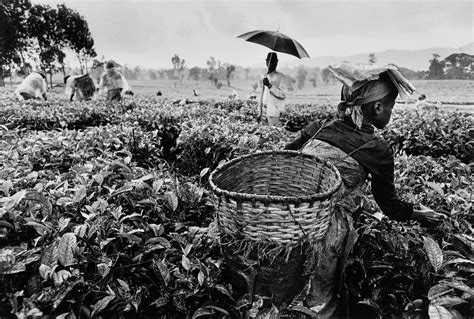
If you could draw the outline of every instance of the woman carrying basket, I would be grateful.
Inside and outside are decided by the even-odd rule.
[[[445,216],[430,210],[414,209],[414,205],[398,198],[394,184],[394,155],[388,143],[374,133],[374,127],[382,129],[389,123],[398,93],[402,96],[412,93],[414,89],[408,81],[393,67],[364,67],[360,69],[353,65],[347,63],[329,68],[335,77],[344,83],[341,94],[341,101],[338,106],[338,119],[330,121],[316,121],[307,126],[298,138],[286,145],[285,149],[298,150],[330,160],[340,171],[343,182],[341,196],[336,205],[334,215],[323,246],[324,252],[317,257],[317,265],[311,273],[310,288],[304,304],[316,313],[318,318],[338,318],[338,293],[344,262],[355,241],[356,234],[352,224],[351,214],[360,205],[368,173],[371,175],[371,189],[375,200],[385,215],[392,219],[401,221],[411,219],[416,220],[428,226],[436,225]]]

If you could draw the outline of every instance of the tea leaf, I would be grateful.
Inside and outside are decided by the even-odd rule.
[[[439,246],[432,238],[428,237],[423,237],[424,243],[424,247],[429,259],[431,264],[437,273],[442,266],[443,262],[443,254],[441,249]]]
[[[183,254],[181,263],[184,269],[189,270],[190,270],[190,269],[192,265],[190,260],[184,255]]]
[[[455,288],[467,293],[472,296],[474,296],[474,289],[473,289],[464,283],[460,281],[449,281],[451,282],[446,282],[446,285],[451,286],[449,287]]]
[[[50,245],[50,246],[45,249],[41,257],[41,264],[43,264],[52,268],[57,264],[58,258],[58,245],[56,241]]]
[[[430,304],[428,310],[429,318],[432,319],[454,319],[455,317],[445,308],[441,306],[435,305]]]
[[[218,284],[213,287],[216,289],[216,290],[230,298],[231,300],[235,300],[234,299],[229,291],[226,287],[221,284]]]
[[[94,309],[91,315],[92,319],[96,313],[97,314],[104,310],[113,299],[115,299],[115,296],[106,296],[98,301],[94,306]]]
[[[129,292],[130,290],[128,283],[118,278],[117,279],[117,280],[119,283],[121,287],[125,292]]]
[[[461,298],[453,296],[444,296],[446,297],[441,297],[437,299],[432,301],[431,304],[436,305],[447,307],[451,307],[459,304],[467,302],[467,301]]]
[[[46,280],[47,279],[49,278],[52,273],[52,271],[50,267],[44,264],[41,264],[39,268],[39,272],[41,277]]]
[[[3,203],[2,208],[3,208],[8,211],[9,210],[13,208],[21,202],[21,201],[25,196],[27,192],[26,190],[22,190],[20,191],[19,191],[12,196],[8,197],[0,198],[0,204]]]
[[[439,195],[444,196],[445,196],[444,192],[442,188],[442,184],[437,183],[433,182],[425,182],[425,184],[437,192]]]
[[[86,197],[87,193],[86,187],[84,186],[80,186],[76,191],[72,199],[73,202],[78,203],[83,199]]]
[[[153,190],[156,194],[161,188],[163,184],[164,183],[162,179],[157,179],[159,180],[155,180],[152,185],[153,189]]]
[[[64,266],[69,266],[75,263],[77,261],[74,257],[74,249],[76,248],[77,244],[76,237],[74,233],[65,233],[62,237],[59,244],[58,253],[58,258],[60,263]]]
[[[159,261],[154,261],[154,265],[158,270],[165,284],[165,286],[167,286],[170,280],[170,273],[168,268],[163,262]]]
[[[431,300],[435,299],[452,291],[446,284],[438,284],[434,286],[430,288],[430,289],[428,292],[428,298]]]
[[[205,307],[203,307],[198,309],[193,313],[192,319],[198,318],[204,316],[208,316],[214,314],[214,311]]]
[[[203,272],[201,271],[199,271],[198,275],[197,279],[198,278],[199,285],[201,285],[202,286],[204,282],[205,278],[205,276]]]
[[[169,205],[173,212],[177,209],[178,205],[178,199],[175,193],[173,192],[166,192],[165,195],[165,197]]]

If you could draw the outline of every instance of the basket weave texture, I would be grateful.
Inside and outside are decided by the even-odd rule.
[[[282,150],[259,152],[234,159],[217,168],[210,174],[210,185],[215,194],[219,197],[218,216],[218,224],[221,231],[229,235],[241,235],[245,238],[258,242],[265,242],[279,244],[295,244],[303,238],[313,241],[322,239],[328,228],[333,207],[332,198],[341,186],[341,177],[334,165],[329,162],[312,155],[302,153],[297,151]]]

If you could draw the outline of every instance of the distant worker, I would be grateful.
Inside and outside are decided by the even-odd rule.
[[[46,95],[47,89],[46,76],[44,72],[40,70],[36,70],[28,75],[17,88],[15,91],[15,94],[21,102],[22,101],[32,99],[38,99],[43,98],[44,100],[48,100]]]
[[[72,102],[74,98],[78,101],[86,100],[90,100],[93,96],[96,90],[96,86],[93,80],[90,75],[87,73],[83,75],[69,75],[64,78],[65,84],[65,94],[67,98]]]
[[[421,94],[418,98],[418,99],[415,103],[415,107],[417,111],[421,109],[424,110],[437,110],[440,108],[437,106],[441,105],[441,102],[437,101],[435,105],[435,103],[428,102],[426,99],[426,95],[425,94]]]
[[[281,73],[276,71],[278,63],[277,53],[273,52],[269,52],[266,59],[266,64],[268,69],[266,74],[262,81],[263,87],[263,104],[266,105],[266,115],[269,125],[276,126],[279,124],[280,117],[281,113],[285,111],[285,102],[286,96],[280,86],[284,80],[285,76]]]
[[[100,78],[99,89],[99,94],[107,90],[107,100],[110,102],[120,102],[124,94],[134,95],[130,88],[127,81],[123,75],[115,68],[114,62],[110,61],[106,65],[106,71],[102,74]]]

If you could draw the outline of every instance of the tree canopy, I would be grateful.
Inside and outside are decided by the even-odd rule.
[[[86,20],[76,11],[61,4],[55,8],[48,5],[34,4],[27,0],[11,0],[0,2],[0,79],[10,75],[14,69],[23,70],[32,62],[52,76],[52,72],[62,69],[64,73],[64,60],[66,56],[66,49],[70,49],[76,54],[82,69],[86,64],[87,60],[96,56],[93,39]]]

